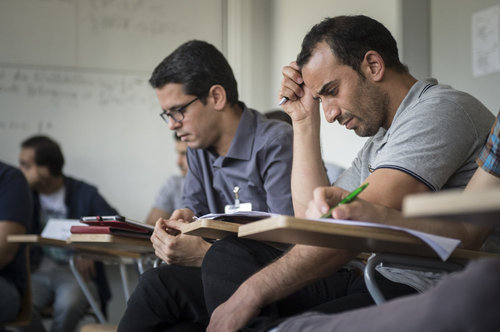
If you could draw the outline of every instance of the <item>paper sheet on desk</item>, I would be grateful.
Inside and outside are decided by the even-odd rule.
[[[70,232],[71,227],[75,225],[82,226],[89,226],[82,223],[78,220],[72,219],[56,219],[50,218],[47,222],[41,234],[42,237],[66,241],[71,235],[71,230]]]
[[[412,235],[422,240],[434,250],[443,261],[447,260],[451,254],[461,243],[461,241],[457,239],[439,236],[406,228],[376,223],[347,220],[327,219],[323,219],[314,219],[317,221],[347,225],[365,226],[381,228],[398,230],[403,231]]]

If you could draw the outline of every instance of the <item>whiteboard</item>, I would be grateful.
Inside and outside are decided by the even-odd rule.
[[[156,65],[180,44],[190,39],[208,40],[221,50],[223,42],[222,0],[197,1],[187,0],[1,0],[0,5],[0,122],[0,159],[17,166],[20,141],[34,134],[42,133],[52,137],[61,144],[66,160],[65,173],[97,186],[105,198],[121,213],[132,219],[141,220],[145,219],[159,187],[168,176],[176,172],[173,134],[158,115],[160,111],[153,89],[148,84],[149,76]]]

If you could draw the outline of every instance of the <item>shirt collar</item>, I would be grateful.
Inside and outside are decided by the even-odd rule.
[[[244,103],[240,102],[239,105],[243,110],[238,127],[227,154],[226,154],[225,158],[230,158],[244,160],[250,160],[252,153],[254,141],[255,133],[257,125],[257,118],[256,114],[246,107]]]

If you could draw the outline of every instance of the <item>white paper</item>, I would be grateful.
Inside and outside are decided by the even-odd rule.
[[[476,77],[500,71],[500,5],[496,5],[484,10],[476,12],[472,16],[472,49],[473,75]]]
[[[66,241],[71,234],[70,230],[72,226],[76,225],[79,226],[89,226],[83,223],[78,220],[72,219],[56,219],[50,218],[48,221],[41,234],[42,237],[47,238]]]
[[[461,241],[457,239],[439,236],[423,232],[413,230],[406,228],[376,223],[347,220],[329,219],[316,219],[317,221],[347,225],[364,226],[381,228],[398,230],[403,231],[412,235],[420,239],[425,242],[428,246],[432,248],[440,258],[444,261],[448,259],[451,254],[461,243]]]

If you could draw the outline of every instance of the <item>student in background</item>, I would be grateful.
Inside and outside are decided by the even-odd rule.
[[[175,150],[176,148],[177,158],[176,163],[181,172],[181,175],[174,175],[168,178],[162,186],[157,196],[154,204],[146,220],[146,223],[154,225],[159,218],[169,219],[173,211],[182,208],[182,194],[185,176],[186,176],[188,169],[186,153],[187,147],[187,143],[181,141],[180,137],[174,134],[176,141]]]
[[[28,233],[39,234],[50,218],[63,219],[79,219],[83,216],[102,215],[113,215],[118,214],[98,192],[97,188],[86,183],[63,174],[64,157],[58,143],[46,136],[33,136],[22,142],[19,159],[20,163],[20,168],[27,180],[33,192],[34,208],[34,222]],[[85,313],[88,306],[88,302],[80,288],[69,267],[68,263],[71,252],[66,249],[49,247],[44,247],[43,250],[36,251],[32,250],[31,258],[32,264],[32,274],[33,312],[31,324],[20,331],[45,331],[41,321],[40,312],[48,306],[52,305],[53,309],[52,331],[73,331]],[[105,304],[111,296],[109,286],[105,277],[102,263],[97,264],[91,260],[81,258],[76,260],[76,267],[86,282],[94,279],[95,283],[89,283],[89,288],[99,295],[103,311],[106,312]]]
[[[288,319],[277,327],[275,332],[314,331],[340,331],[344,332],[371,331],[375,332],[392,331],[498,331],[500,324],[500,259],[492,258],[471,262],[463,272],[454,273],[440,281],[435,287],[422,294],[395,300],[379,305],[335,315],[329,315],[312,312]],[[488,140],[477,161],[480,167],[476,171],[464,191],[475,191],[495,187],[500,188],[500,111],[491,130]],[[340,206],[333,211],[333,217],[340,219],[364,220],[368,221],[393,219],[393,223],[404,224],[405,221],[399,211],[390,209],[383,206],[371,204],[358,198],[352,203]],[[310,208],[321,210],[326,205],[330,205],[323,194],[323,189],[319,188],[315,193],[315,199]],[[332,202],[346,196],[347,192],[338,188],[331,188]],[[461,227],[458,221],[455,226]]]
[[[261,113],[249,108],[238,100],[237,84],[230,66],[222,54],[211,44],[201,41],[190,41],[183,44],[161,62],[153,72],[150,82],[156,93],[163,112],[162,117],[182,141],[187,143],[188,172],[185,181],[183,195],[183,208],[175,211],[169,220],[161,219],[157,222],[151,239],[157,256],[167,263],[144,273],[128,302],[126,310],[119,325],[118,331],[152,331],[172,329],[185,330],[204,330],[208,322],[204,299],[200,268],[205,253],[212,244],[199,237],[179,234],[182,226],[191,221],[193,217],[211,213],[225,213],[225,207],[235,204],[235,187],[239,187],[239,199],[241,203],[251,203],[251,210],[293,215],[290,187],[290,167],[292,159],[292,128],[281,121],[269,121]],[[268,245],[262,243],[261,250],[270,250]]]
[[[485,140],[494,117],[479,101],[467,94],[439,84],[435,79],[418,81],[409,72],[407,67],[400,62],[396,43],[390,32],[380,23],[368,17],[359,15],[329,18],[313,27],[304,39],[297,61],[284,68],[280,97],[287,97],[283,107],[293,120],[294,154],[292,173],[292,193],[295,215],[299,217],[318,218],[320,214],[306,212],[315,188],[329,185],[322,161],[320,141],[320,101],[327,121],[332,123],[336,121],[354,131],[359,136],[370,137],[349,168],[335,181],[335,186],[351,191],[367,181],[370,185],[359,196],[367,201],[400,210],[404,195],[450,188],[464,187],[476,169],[475,159]],[[259,324],[259,319],[276,319],[321,306],[323,311],[333,312],[357,308],[373,303],[367,291],[362,277],[342,267],[359,252],[300,245],[295,246],[277,259],[269,259],[265,265],[256,252],[251,250],[252,242],[243,239],[225,238],[215,243],[205,255],[201,276],[213,287],[204,287],[208,312],[213,311],[208,331],[233,331],[243,327],[253,318],[258,318],[251,323]],[[401,284],[397,277],[415,278],[408,270],[397,275],[383,270],[376,278],[387,299],[415,292],[411,287]],[[466,248],[478,248],[485,234],[451,226],[434,227],[422,230],[461,239]],[[252,275],[239,279],[232,271],[244,268]],[[325,193],[327,197],[330,189],[326,186]]]
[[[17,169],[0,161],[0,295],[0,324],[11,321],[17,316],[20,310],[22,297],[27,287],[27,279],[26,260],[24,247],[14,243],[7,243],[7,235],[24,234],[32,220],[32,199],[28,184],[22,173]]]

